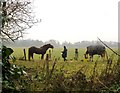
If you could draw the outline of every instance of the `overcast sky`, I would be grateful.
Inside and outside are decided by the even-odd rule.
[[[118,41],[118,1],[120,0],[34,0],[34,10],[37,18],[42,19],[42,21],[34,26],[26,32],[29,33],[25,35],[24,39],[32,39],[36,40],[36,39],[40,40],[45,41],[52,39],[58,40],[59,42],[63,42],[65,41],[73,43],[76,42],[86,40],[90,41],[95,40],[97,40],[97,36],[98,37],[104,41]]]

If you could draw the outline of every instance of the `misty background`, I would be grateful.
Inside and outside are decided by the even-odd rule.
[[[59,48],[65,46],[69,48],[77,48],[86,47],[90,45],[103,44],[99,41],[80,41],[73,43],[65,41],[61,43],[59,41],[52,39],[44,42],[40,40],[37,40],[27,39],[25,40],[18,40],[14,42],[4,42],[4,45],[6,45],[10,47],[29,47],[33,46],[40,47],[44,45],[49,43],[53,45],[54,47]],[[104,43],[108,45],[110,47],[118,47],[118,42],[110,41],[104,41]]]
[[[24,34],[24,39],[42,40],[44,42],[48,41],[52,39],[54,40],[58,40],[61,43],[65,41],[69,42],[74,43],[78,41],[93,41],[97,40],[96,37],[99,37],[101,40],[106,41],[113,41],[117,42],[118,40],[118,1],[120,0],[33,0],[33,8],[32,8],[35,14],[36,18],[41,19],[41,22],[40,22],[36,24],[31,28],[26,31],[27,34]]]

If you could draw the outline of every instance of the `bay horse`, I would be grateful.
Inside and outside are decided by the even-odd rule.
[[[30,47],[28,50],[28,59],[30,62],[30,58],[31,56],[33,60],[33,56],[34,52],[36,54],[41,54],[42,55],[41,58],[42,60],[44,57],[44,55],[49,48],[53,48],[52,49],[54,48],[53,45],[49,44],[47,44],[39,48],[37,48],[34,46]]]

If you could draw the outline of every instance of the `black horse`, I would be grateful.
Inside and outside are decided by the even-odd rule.
[[[105,58],[105,55],[108,60],[108,58],[105,46],[99,45],[90,45],[92,46],[88,46],[87,49],[86,53],[84,55],[87,60],[88,56],[88,53],[90,57],[90,61],[92,59],[93,62],[93,55],[98,54],[96,55],[101,55],[102,58]]]
[[[53,48],[52,49],[54,48],[53,45],[49,44],[47,44],[39,48],[34,47],[34,46],[29,48],[28,51],[28,58],[30,62],[30,58],[31,56],[33,60],[33,56],[34,52],[36,54],[41,54],[42,55],[41,58],[42,60],[44,57],[44,55],[49,48]]]

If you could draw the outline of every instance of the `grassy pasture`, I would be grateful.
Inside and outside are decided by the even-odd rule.
[[[52,58],[57,58],[61,60],[62,62],[63,60],[61,56],[61,53],[63,49],[61,48],[54,48],[52,54]],[[23,57],[23,50],[24,48],[13,48],[14,52],[13,55],[18,59],[21,57]],[[68,48],[68,55],[67,59],[69,60],[74,58],[74,48],[70,48],[69,50]],[[85,48],[80,48],[79,51],[79,58],[80,60],[83,56],[85,52]],[[40,60],[41,55],[34,54],[34,59],[36,60]],[[25,48],[26,50],[26,54],[28,60],[28,48]],[[47,50],[47,52],[46,55],[48,52]],[[44,58],[45,58],[45,57],[44,56]]]
[[[66,75],[69,75],[79,70],[79,69],[83,70],[83,71],[86,75],[87,76],[89,77],[93,72],[94,64],[95,66],[95,62],[98,58],[97,71],[99,73],[105,68],[107,61],[105,61],[103,62],[101,58],[98,57],[98,55],[95,55],[94,58],[94,62],[82,62],[81,59],[83,59],[83,56],[85,52],[86,48],[79,48],[79,57],[78,61],[74,60],[74,48],[68,48],[68,53],[67,62],[64,62],[61,56],[61,51],[64,49],[60,48],[54,48],[53,52],[52,53],[52,60],[48,63],[50,63],[50,69],[52,68],[52,64],[53,64],[55,58],[59,59],[58,60],[56,65],[55,68],[59,69],[63,67],[64,67],[63,70],[65,71]],[[21,66],[24,66],[28,68],[34,68],[38,70],[39,72],[39,67],[43,67],[44,63],[45,60],[41,60],[40,61],[40,56],[42,55],[38,55],[34,54],[34,62],[32,61],[29,62],[29,61],[25,61],[19,60],[16,61],[15,64],[17,64]],[[21,57],[23,57],[23,50],[24,48],[13,48],[14,51],[13,56],[14,56],[18,59]],[[111,57],[114,61],[112,62],[116,63],[117,57],[115,54],[108,49],[107,48],[107,53],[109,57]],[[26,50],[27,60],[28,60],[28,48],[25,48]],[[115,51],[117,51],[117,48],[112,49]],[[45,55],[44,58],[45,59]]]
[[[52,59],[57,58],[61,61],[63,61],[62,57],[61,56],[61,51],[64,49],[60,48],[54,48],[52,52]],[[23,50],[24,48],[13,48],[14,52],[13,55],[14,56],[18,59],[21,57],[23,57]],[[68,54],[67,59],[68,61],[71,60],[76,61],[72,59],[74,59],[74,48],[68,48]],[[82,58],[83,59],[84,54],[86,50],[86,48],[79,48],[79,60],[78,58],[79,62]],[[112,57],[113,56],[115,60],[117,57],[118,56],[114,56],[115,54],[108,49],[107,48],[107,53],[109,57]],[[34,59],[35,61],[40,60],[41,55],[34,54]],[[26,50],[26,54],[28,60],[28,48],[25,48]],[[98,55],[94,55],[94,59],[95,61],[98,57]],[[117,48],[113,48],[113,50],[117,52],[118,51]],[[48,52],[47,50],[47,52],[46,55]],[[45,56],[44,57],[45,59]]]

